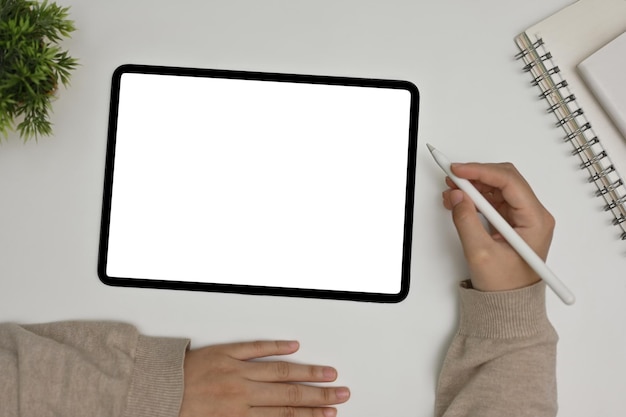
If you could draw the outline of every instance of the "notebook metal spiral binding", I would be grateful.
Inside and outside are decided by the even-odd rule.
[[[538,98],[546,100],[549,104],[547,112],[555,115],[557,119],[556,126],[562,128],[566,134],[563,139],[574,147],[572,154],[579,157],[581,161],[580,168],[589,172],[589,182],[594,183],[597,189],[595,195],[604,199],[604,210],[612,213],[613,217],[612,223],[621,229],[621,239],[626,239],[626,185],[615,168],[609,156],[602,146],[601,141],[594,133],[592,126],[585,116],[584,111],[577,103],[575,95],[569,91],[567,81],[561,78],[559,67],[552,63],[552,55],[545,48],[543,40],[539,39],[533,42],[524,34],[520,39],[521,43],[520,52],[514,57],[524,62],[523,71],[531,73],[533,78],[531,84],[539,87],[541,92]]]

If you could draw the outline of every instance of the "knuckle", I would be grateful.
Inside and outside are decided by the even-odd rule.
[[[509,171],[516,172],[514,171],[518,171],[517,170],[513,163],[509,162],[504,162],[500,165],[505,169]]]
[[[513,163],[509,162],[503,162],[497,164],[500,169],[505,173],[508,175],[515,175],[519,174],[519,173],[516,167]]]
[[[334,402],[334,390],[331,388],[322,388],[322,397],[325,404],[330,404]]]
[[[554,217],[551,213],[547,212],[545,214],[545,223],[548,229],[552,230],[554,229],[556,225],[556,221]]]
[[[501,168],[503,173],[510,179],[512,179],[523,178],[521,174],[517,168],[513,163],[509,162],[504,162],[499,164],[500,168]]]
[[[255,341],[251,343],[251,346],[253,350],[257,356],[261,356],[263,355],[265,351],[265,347],[263,342],[261,341]]]
[[[484,248],[477,248],[466,254],[467,262],[474,267],[482,267],[486,265],[490,262],[492,257],[490,249]]]
[[[279,412],[279,417],[295,417],[297,416],[297,412],[295,408],[293,407],[282,407]]]
[[[280,379],[284,380],[289,378],[290,372],[290,366],[287,362],[283,361],[276,361],[273,366],[275,375]]]
[[[278,341],[274,341],[273,344],[274,345],[273,348],[274,351],[277,352],[281,351],[281,343]]]
[[[295,405],[299,405],[302,401],[303,394],[302,391],[301,387],[298,385],[292,385],[287,388],[287,393],[289,401],[290,404]]]

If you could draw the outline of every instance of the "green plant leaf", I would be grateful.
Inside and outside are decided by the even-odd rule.
[[[74,24],[69,18],[69,7],[60,7],[56,3],[45,0],[40,2],[32,0],[0,0],[0,141],[7,136],[9,130],[16,130],[25,141],[40,136],[50,135],[53,129],[48,117],[52,107],[51,98],[59,84],[68,85],[72,71],[78,66],[78,61],[61,48],[60,42],[76,30]]]

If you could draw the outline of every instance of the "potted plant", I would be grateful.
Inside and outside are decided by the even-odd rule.
[[[0,141],[7,138],[9,130],[15,130],[24,141],[41,136],[46,136],[52,134],[52,125],[49,119],[51,104],[60,83],[65,86],[69,85],[70,74],[77,64],[77,60],[69,56],[67,51],[62,50],[59,44],[64,37],[68,37],[75,29],[73,21],[68,20],[69,7],[61,7],[46,0],[42,2],[31,0],[0,0]]]

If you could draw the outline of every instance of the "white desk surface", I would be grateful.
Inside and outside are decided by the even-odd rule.
[[[564,306],[553,293],[547,293],[549,314],[560,335],[558,366],[560,416],[622,416],[625,410],[624,379],[626,372],[626,248],[589,184],[551,118],[515,56],[514,35],[571,2],[566,0],[510,2],[495,0],[474,1],[366,0],[322,1],[252,0],[108,1],[62,0],[57,3],[68,6],[79,30],[64,45],[81,61],[69,89],[61,91],[54,105],[54,136],[23,144],[15,134],[0,146],[0,321],[36,322],[72,319],[96,319],[129,321],[149,335],[191,336],[193,346],[247,339],[293,338],[301,341],[302,349],[292,360],[335,365],[341,374],[338,383],[352,387],[352,399],[339,410],[343,417],[432,416],[436,379],[445,351],[457,325],[456,284],[467,275],[461,251],[449,214],[440,204],[444,175],[430,158],[425,143],[431,142],[457,160],[512,161],[519,167],[558,222],[548,265],[572,288],[579,301],[572,307]],[[96,269],[111,74],[118,64],[131,63],[297,73],[404,79],[414,82],[421,92],[411,293],[403,303],[388,305],[337,301],[109,287],[99,282]]]

